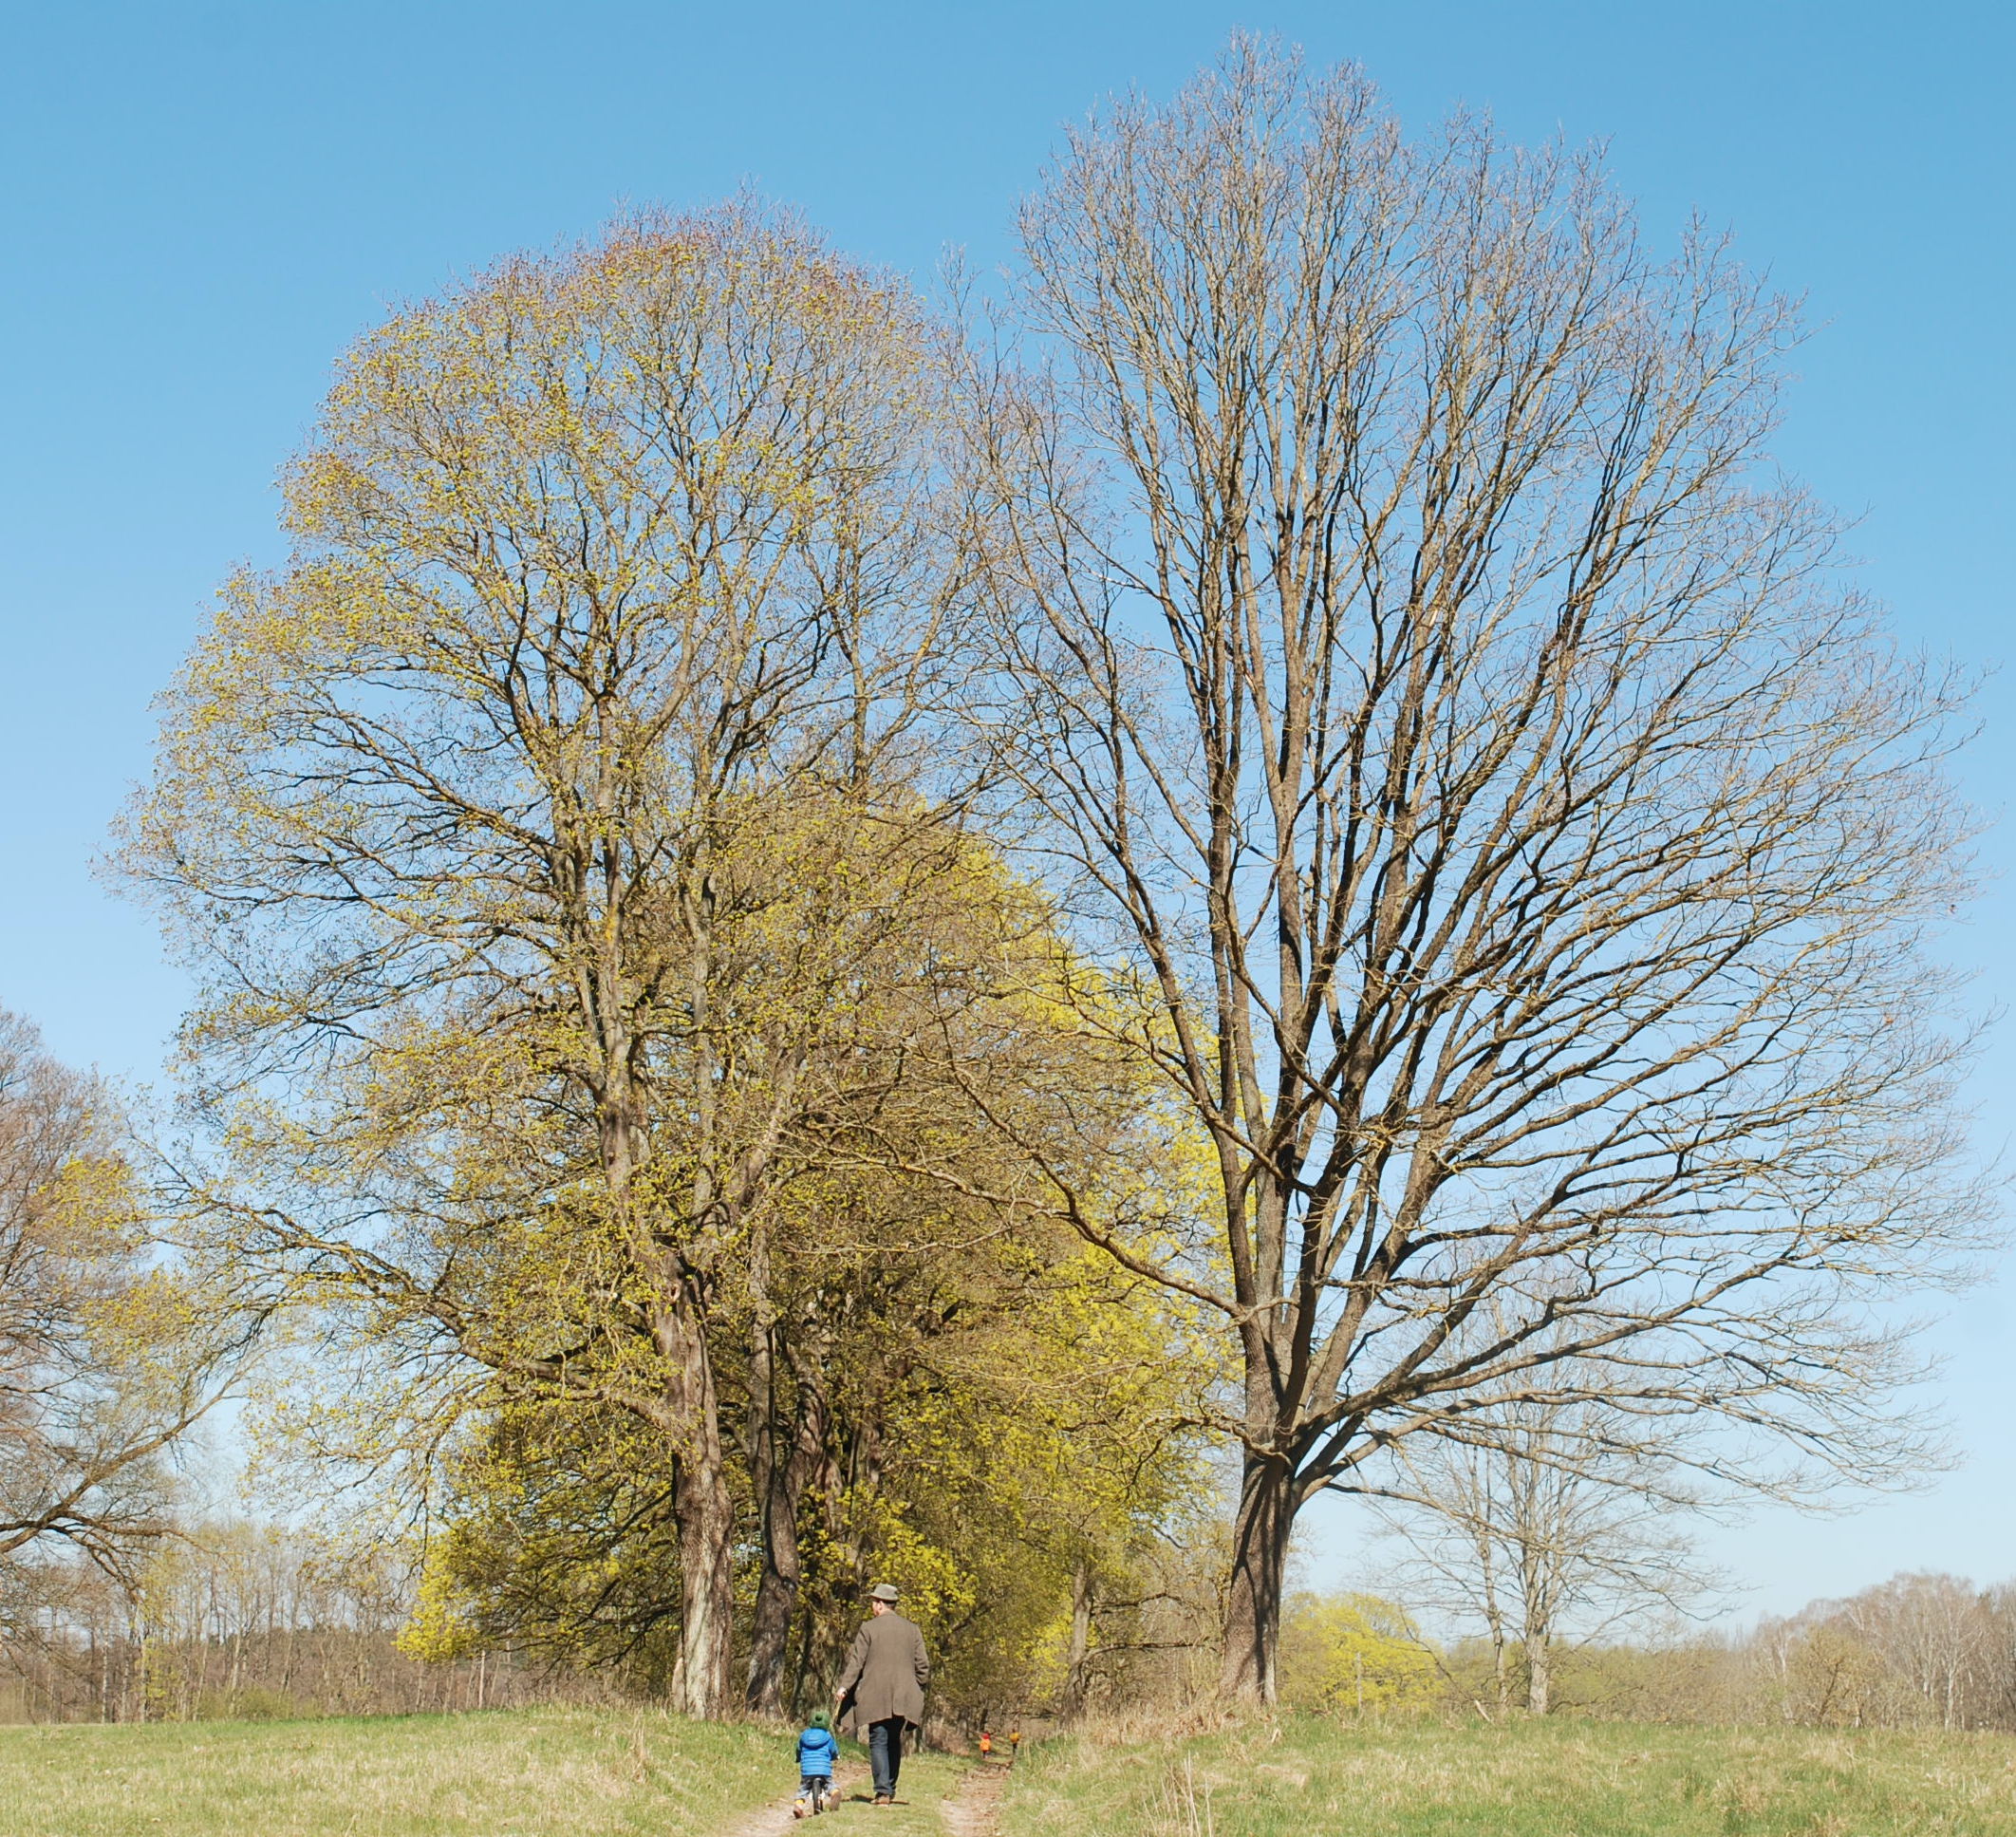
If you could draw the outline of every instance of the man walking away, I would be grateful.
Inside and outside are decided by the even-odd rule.
[[[850,1705],[858,1727],[866,1726],[876,1806],[893,1804],[905,1728],[921,1724],[930,1667],[920,1628],[895,1611],[899,1591],[885,1582],[868,1590],[871,1618],[859,1629],[847,1656],[835,1699],[844,1713]]]

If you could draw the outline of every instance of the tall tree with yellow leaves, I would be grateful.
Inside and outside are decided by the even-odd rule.
[[[960,843],[932,815],[929,736],[968,572],[947,467],[936,333],[905,289],[840,258],[797,224],[743,202],[697,216],[635,218],[573,253],[508,261],[457,293],[401,312],[348,353],[314,440],[285,478],[293,556],[276,574],[237,576],[168,698],[157,773],[127,819],[121,861],[159,901],[201,982],[184,1035],[195,1097],[236,1145],[240,1183],[189,1182],[228,1253],[289,1284],[333,1285],[368,1307],[381,1336],[418,1333],[520,1392],[617,1406],[647,1424],[667,1457],[681,1567],[680,1700],[704,1715],[728,1702],[735,1507],[712,1318],[747,1257],[802,1118],[848,1105],[847,1066],[873,1058],[862,990],[887,973],[943,889],[958,903]]]

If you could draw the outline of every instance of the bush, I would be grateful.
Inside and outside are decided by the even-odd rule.
[[[1284,1614],[1279,1660],[1279,1696],[1286,1707],[1322,1714],[1419,1712],[1438,1707],[1445,1693],[1435,1655],[1406,1612],[1378,1597],[1355,1592],[1325,1596],[1299,1594],[1290,1598]]]

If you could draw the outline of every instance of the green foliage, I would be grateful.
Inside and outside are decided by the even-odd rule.
[[[450,1661],[490,1643],[508,1643],[576,1667],[620,1666],[642,1690],[662,1692],[677,1653],[679,1552],[662,1452],[632,1418],[612,1411],[564,1413],[524,1403],[507,1403],[481,1421],[474,1446],[454,1463],[446,1519],[422,1569],[415,1611],[399,1642],[413,1657]]]
[[[184,1032],[191,1094],[226,1149],[179,1196],[221,1284],[268,1301],[307,1355],[270,1381],[262,1438],[345,1478],[437,1528],[409,1650],[445,1656],[499,1639],[678,1687],[697,1714],[730,1708],[737,1655],[775,1686],[792,1597],[800,1674],[829,1667],[871,1572],[897,1573],[960,1677],[1028,1668],[1090,1554],[1111,1565],[1184,1466],[1189,1323],[1084,1266],[1078,1231],[1167,1182],[1145,1073],[1119,1069],[1129,1022],[1067,949],[1055,913],[973,834],[943,736],[978,568],[939,332],[902,288],[837,255],[800,223],[745,201],[700,216],[635,218],[560,256],[515,260],[368,333],[343,361],[315,436],[284,481],[291,551],[276,573],[233,578],[169,696],[154,781],[129,811],[121,859],[185,946],[199,993]]]
[[[934,1688],[943,1705],[958,1714],[1006,1701],[1054,1700],[1062,1687],[1062,1648],[1074,1568],[1084,1565],[1111,1583],[1127,1577],[1143,1539],[1203,1489],[1197,1441],[1171,1423],[1171,1401],[1195,1393],[1205,1368],[1191,1338],[1174,1327],[1147,1285],[1118,1276],[1107,1261],[1073,1247],[1045,1267],[1032,1264],[1000,1281],[982,1328],[929,1347],[889,1399],[888,1461],[878,1496],[858,1498],[856,1527],[867,1566],[901,1581],[942,1660]]]
[[[796,1642],[817,1671],[851,1639],[868,1579],[894,1580],[935,1653],[934,1699],[954,1715],[995,1702],[1053,1697],[1061,1686],[1062,1638],[1075,1565],[1121,1579],[1154,1525],[1202,1486],[1195,1442],[1169,1420],[1169,1396],[1202,1381],[1203,1361],[1146,1291],[1082,1249],[1054,1239],[1046,1255],[1028,1240],[881,1265],[854,1292],[854,1329],[831,1338],[820,1375],[831,1437],[795,1528],[805,1565]],[[492,1640],[529,1646],[573,1665],[619,1665],[639,1687],[660,1689],[676,1654],[678,1546],[658,1450],[621,1414],[510,1404],[487,1415],[473,1449],[453,1462],[444,1529],[430,1551],[416,1615],[401,1643],[412,1655],[448,1659]],[[746,1509],[750,1484],[745,1450],[737,1452],[735,1483]],[[747,1369],[723,1358],[737,1407]],[[756,1554],[744,1552],[744,1606]]]
[[[1359,1592],[1324,1596],[1302,1594],[1291,1597],[1285,1605],[1279,1658],[1279,1692],[1282,1702],[1295,1710],[1351,1715],[1394,1711],[1406,1713],[1433,1709],[1446,1694],[1434,1655],[1404,1610],[1379,1598]]]

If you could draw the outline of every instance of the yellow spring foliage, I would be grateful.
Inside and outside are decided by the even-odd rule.
[[[1435,1707],[1444,1692],[1435,1655],[1405,1611],[1374,1595],[1349,1592],[1327,1595],[1301,1594],[1291,1597],[1285,1608],[1279,1657],[1279,1689],[1282,1701],[1297,1709],[1340,1715],[1423,1711]]]

